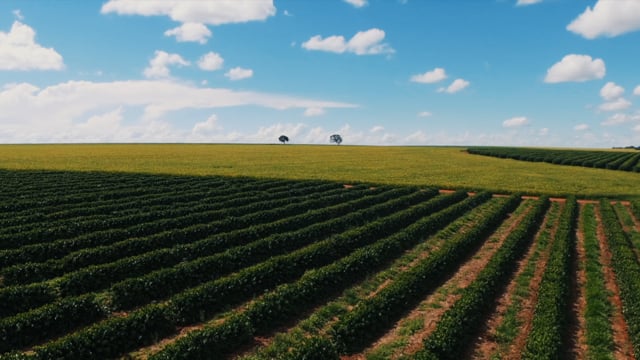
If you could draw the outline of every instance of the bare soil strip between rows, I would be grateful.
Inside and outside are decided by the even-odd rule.
[[[484,328],[477,338],[477,342],[470,347],[469,357],[476,359],[487,359],[494,355],[499,349],[496,335],[498,327],[503,323],[506,311],[513,303],[517,284],[515,280],[521,275],[527,266],[540,244],[539,239],[548,226],[550,209],[545,216],[539,230],[535,236],[534,241],[523,258],[518,263],[518,267],[505,291],[498,301],[496,308],[485,324]],[[534,274],[530,281],[530,297],[522,302],[521,309],[517,316],[521,323],[520,332],[509,348],[506,359],[518,358],[524,345],[531,326],[533,311],[537,302],[537,292],[550,252],[560,217],[558,216],[549,232],[548,243],[545,250],[536,261]],[[561,204],[556,210],[559,215],[565,204]]]
[[[438,321],[445,312],[459,299],[461,291],[472,283],[478,274],[486,265],[493,255],[512,231],[522,220],[532,208],[529,204],[527,209],[517,216],[507,219],[496,232],[486,239],[481,247],[468,261],[461,265],[457,272],[406,316],[396,323],[394,327],[362,353],[349,357],[349,359],[364,359],[366,354],[374,351],[381,346],[391,343],[400,336],[401,329],[400,323],[422,319],[424,325],[422,329],[409,336],[404,347],[398,350],[393,354],[392,359],[413,354],[421,349],[423,342],[435,329]]]
[[[586,299],[585,288],[587,283],[586,268],[586,263],[587,259],[586,255],[585,244],[584,223],[582,214],[585,204],[583,203],[578,205],[579,209],[578,221],[576,231],[576,257],[574,260],[574,274],[576,274],[574,281],[574,300],[572,310],[573,311],[574,327],[571,333],[571,341],[572,347],[570,350],[571,355],[576,359],[585,359],[588,351],[586,336],[586,321],[585,316],[587,304]]]
[[[635,359],[633,348],[630,338],[628,327],[622,313],[622,302],[620,296],[620,291],[616,282],[615,274],[611,266],[612,256],[605,233],[599,205],[595,212],[598,225],[597,234],[601,251],[601,261],[605,279],[607,291],[611,294],[610,299],[613,306],[613,315],[612,322],[613,338],[615,346],[614,355],[615,359]]]

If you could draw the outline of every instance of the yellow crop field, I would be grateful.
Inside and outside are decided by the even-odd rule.
[[[412,185],[430,185],[442,188],[481,190],[557,195],[574,194],[580,197],[592,197],[607,196],[621,198],[640,196],[639,174],[616,171],[507,160],[467,154],[463,147],[403,147],[292,145],[159,144],[84,144],[78,145],[0,145],[0,169],[37,169],[205,175],[245,176],[262,178],[319,179],[353,182]]]

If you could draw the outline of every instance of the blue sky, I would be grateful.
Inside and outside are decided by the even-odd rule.
[[[345,144],[393,145],[499,145],[601,147],[640,145],[640,0],[322,0],[197,0],[22,1],[0,0],[0,143],[99,142],[193,142],[276,143],[279,135],[286,134],[292,143],[329,144],[329,134],[341,133]]]

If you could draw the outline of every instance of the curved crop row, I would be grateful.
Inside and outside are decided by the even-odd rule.
[[[360,350],[383,332],[409,308],[413,307],[428,293],[441,283],[444,277],[454,271],[464,259],[472,253],[503,221],[509,212],[514,210],[520,202],[520,196],[514,195],[503,206],[492,211],[478,224],[467,232],[462,233],[444,244],[437,250],[414,267],[398,276],[390,286],[386,287],[375,296],[362,302],[351,312],[334,325],[331,331],[332,336],[340,350],[345,353],[352,353]]]
[[[600,207],[605,233],[610,249],[612,256],[611,262],[616,278],[623,304],[623,313],[628,327],[636,358],[640,358],[640,265],[634,251],[625,234],[611,204],[607,200],[603,199],[600,203]]]
[[[308,272],[296,282],[282,285],[250,305],[243,313],[233,315],[222,323],[189,333],[150,358],[155,360],[166,359],[206,359],[209,354],[215,353],[221,356],[250,341],[254,334],[267,331],[306,311],[311,307],[365,277],[443,227],[459,216],[489,199],[490,195],[484,193],[463,201],[434,214],[427,216],[408,226],[396,234],[359,249],[343,259],[326,266]],[[312,349],[323,358],[329,358],[326,352],[317,353],[318,350],[329,350],[332,346],[318,348],[319,344],[327,344],[320,340],[311,339],[306,349],[297,349],[299,358],[313,358],[308,357]]]
[[[515,270],[517,261],[524,254],[539,228],[549,206],[549,198],[542,198],[507,237],[500,248],[496,252],[471,284],[463,290],[460,298],[440,319],[435,330],[424,342],[424,350],[415,355],[418,359],[457,359],[465,349],[466,345],[478,330],[488,311],[492,308],[496,298],[502,291],[505,285]]]
[[[571,301],[570,299],[572,271],[571,266],[575,244],[575,233],[578,210],[577,202],[573,196],[566,200],[566,205],[560,218],[549,258],[538,291],[538,299],[532,321],[532,327],[527,339],[526,345],[522,356],[526,359],[553,358],[561,358],[568,327]]]

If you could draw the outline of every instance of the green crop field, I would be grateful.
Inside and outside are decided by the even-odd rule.
[[[135,172],[173,174],[245,176],[268,178],[309,179],[429,186],[454,189],[484,190],[509,193],[519,191],[524,193],[558,195],[574,194],[580,197],[594,197],[607,196],[621,198],[640,196],[640,188],[637,184],[640,174],[579,167],[499,159],[468,154],[463,147],[370,147],[338,146],[266,145],[162,145],[0,145],[0,169],[36,169]]]
[[[0,153],[0,359],[227,359],[250,360],[283,359],[510,359],[604,359],[640,357],[640,195],[635,172],[567,166],[472,155],[458,147],[375,147],[256,145],[2,145]]]

